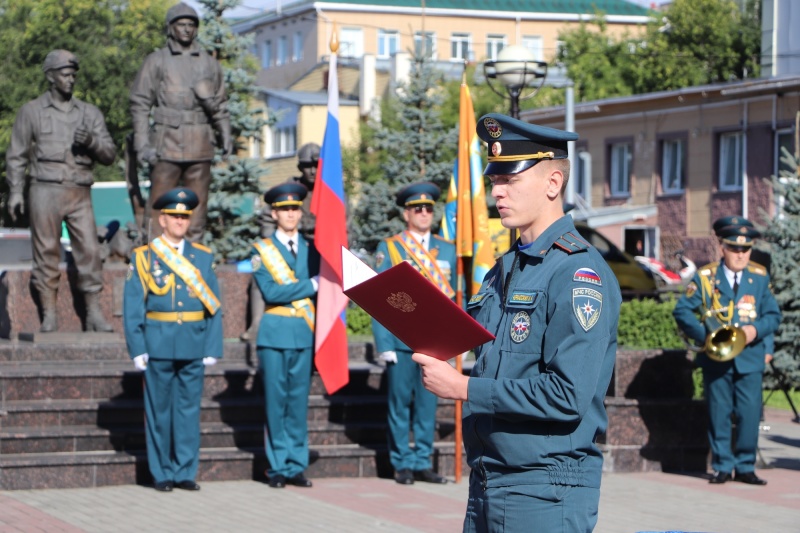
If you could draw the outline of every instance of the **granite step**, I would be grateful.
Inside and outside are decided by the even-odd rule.
[[[152,482],[147,466],[146,454],[114,451],[36,454],[3,454],[0,458],[0,490],[20,490],[58,488],[80,488],[130,484],[148,485]],[[311,478],[340,477],[391,477],[392,471],[385,446],[336,445],[332,446],[321,445],[310,448],[310,464],[305,473]],[[197,481],[252,480],[265,481],[264,471],[267,465],[263,452],[260,448],[245,449],[235,448],[203,448],[201,454]],[[443,475],[454,476],[454,443],[438,442],[434,444],[433,466]]]
[[[0,454],[7,455],[90,452],[95,451],[116,451],[134,453],[145,453],[144,423],[133,425],[121,424],[105,427],[91,426],[25,427],[7,427],[0,430]],[[353,445],[372,446],[384,444],[387,438],[387,426],[385,420],[378,422],[356,422],[345,424],[323,421],[309,422],[309,446],[326,445]],[[262,447],[264,442],[263,423],[242,423],[230,424],[219,422],[201,424],[201,448],[221,448],[234,447],[242,449]],[[445,442],[454,441],[454,420],[438,419],[435,440]]]
[[[21,362],[0,364],[0,409],[9,401],[53,399],[112,399],[141,398],[143,389],[142,373],[134,369],[129,361],[77,361]],[[258,374],[257,366],[250,366],[241,361],[222,360],[214,366],[206,367],[203,394],[205,398],[224,398],[252,394],[261,395],[261,379]],[[382,365],[355,362],[350,364],[350,382],[334,395],[385,393],[386,388]],[[325,394],[325,388],[317,372],[312,377],[310,394]]]

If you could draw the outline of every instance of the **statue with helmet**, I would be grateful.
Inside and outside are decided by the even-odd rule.
[[[74,97],[73,92],[79,69],[78,58],[70,51],[58,49],[48,53],[44,60],[43,71],[50,85],[49,90],[37,98],[25,104],[17,113],[7,154],[7,179],[10,191],[9,208],[12,220],[25,211],[24,191],[29,180],[28,204],[33,255],[32,284],[38,293],[42,314],[41,333],[51,333],[58,330],[56,305],[60,276],[62,222],[66,224],[72,248],[72,256],[77,272],[77,289],[84,297],[86,312],[84,327],[88,331],[109,332],[113,329],[104,318],[100,305],[100,293],[103,288],[102,262],[91,198],[94,162],[109,166],[116,158],[116,148],[106,126],[103,115],[97,107]]]
[[[211,180],[211,163],[218,145],[226,157],[234,151],[222,68],[217,60],[198,45],[196,38],[200,19],[195,9],[182,2],[170,7],[166,17],[167,45],[151,54],[146,58],[131,87],[130,94],[130,108],[133,126],[133,148],[137,162],[150,165],[151,188],[144,218],[149,219],[153,201],[177,186],[185,186],[197,195],[199,202],[192,214],[190,228],[186,238],[197,243],[203,236],[207,214],[209,189]],[[151,232],[160,235],[160,228],[154,227]],[[150,233],[150,228],[144,227],[145,232]]]

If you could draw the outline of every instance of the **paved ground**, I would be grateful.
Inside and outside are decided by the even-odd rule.
[[[467,490],[466,482],[435,486],[418,483],[410,487],[397,485],[390,479],[314,479],[315,488],[275,490],[256,482],[203,482],[200,493],[176,492],[163,494],[142,486],[0,492],[0,533],[36,532],[95,533],[159,531],[184,532],[228,532],[243,533],[267,531],[317,532],[453,532],[461,529]],[[597,533],[675,532],[734,533],[800,533],[800,424],[793,423],[789,412],[767,411],[765,423],[770,428],[762,432],[760,448],[765,466],[757,472],[770,483],[764,488],[735,483],[712,487],[703,476],[654,473],[604,475]],[[538,531],[532,519],[531,531]]]

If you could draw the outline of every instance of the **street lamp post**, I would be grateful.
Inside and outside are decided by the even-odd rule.
[[[490,89],[504,99],[508,97],[511,103],[510,115],[515,119],[519,119],[519,102],[533,97],[543,85],[547,74],[547,63],[535,59],[533,53],[528,49],[519,45],[514,45],[503,48],[496,59],[484,62],[484,74]],[[505,94],[498,89],[492,80],[498,80],[506,90]],[[525,93],[526,88],[530,91]]]

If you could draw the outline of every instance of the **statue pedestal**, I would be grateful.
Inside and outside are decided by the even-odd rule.
[[[122,263],[106,263],[103,270],[103,290],[100,294],[100,305],[106,321],[114,327],[114,333],[108,334],[82,331],[85,309],[82,294],[74,288],[74,272],[68,269],[66,264],[61,264],[61,275],[56,306],[59,331],[51,333],[38,333],[41,326],[41,315],[33,296],[35,291],[30,283],[30,268],[10,270],[0,273],[0,339],[17,340],[48,344],[109,340],[114,343],[123,340],[123,326],[122,321],[124,285],[130,266]],[[220,265],[216,271],[220,286],[224,337],[238,339],[247,327],[249,274],[238,272],[234,265]],[[68,340],[51,335],[76,334]],[[95,337],[98,335],[112,335],[112,337]]]

